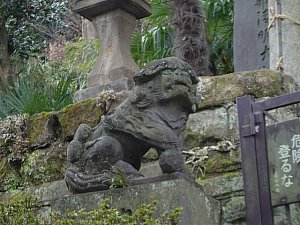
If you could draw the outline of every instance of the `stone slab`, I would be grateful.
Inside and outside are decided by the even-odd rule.
[[[151,9],[150,5],[147,1],[143,0],[76,0],[72,2],[72,6],[73,10],[81,15],[86,18],[90,20],[99,15],[115,9],[120,8],[126,11],[134,16],[138,19],[140,19],[151,15]]]
[[[62,197],[52,199],[48,204],[53,211],[57,210],[61,211],[70,210],[76,210],[82,208],[89,210],[96,208],[105,198],[109,198],[111,202],[112,206],[128,211],[135,211],[137,207],[144,203],[150,203],[155,200],[159,200],[157,205],[159,212],[169,211],[178,207],[182,207],[182,213],[179,225],[203,225],[215,225],[220,224],[221,212],[220,202],[204,194],[202,187],[191,180],[186,175],[174,174],[172,175],[165,175],[153,178],[145,178],[131,182],[131,186],[124,188],[106,190],[106,191],[95,192],[73,195],[66,195]]]
[[[258,69],[269,68],[269,54],[268,25],[268,0],[239,0],[234,2],[234,48],[233,46],[234,54],[234,67],[236,72],[243,71],[257,70]]]
[[[86,99],[98,97],[96,96],[103,91],[107,90],[111,90],[111,89],[117,92],[119,92],[125,90],[130,90],[132,87],[133,86],[132,81],[128,80],[124,78],[125,79],[120,79],[100,85],[95,86],[76,92],[74,96],[74,101],[77,102],[82,101]]]
[[[159,165],[159,161],[157,159],[156,161],[146,162],[142,162],[141,167],[139,171],[141,174],[147,177],[151,177],[158,176],[162,175],[163,173]]]
[[[297,85],[292,77],[274,70],[264,69],[263,70],[249,71],[234,73],[211,77],[201,77],[203,82],[202,97],[201,101],[198,106],[198,110],[209,108],[222,105],[229,102],[235,102],[236,98],[240,96],[247,95],[252,95],[259,99],[260,98],[277,96],[282,94],[294,92],[299,90],[299,86]]]
[[[232,172],[234,173],[230,173],[206,179],[201,183],[206,194],[215,198],[219,200],[229,199],[230,197],[234,197],[244,195],[243,177],[242,176],[240,172]]]

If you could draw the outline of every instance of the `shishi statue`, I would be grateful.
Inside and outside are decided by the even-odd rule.
[[[196,92],[198,79],[190,66],[186,63],[174,57],[171,57],[154,61],[150,63],[142,70],[133,77],[134,81],[134,86],[127,99],[110,113],[103,117],[100,123],[93,129],[84,123],[80,125],[68,147],[67,152],[68,167],[66,172],[65,179],[70,191],[76,193],[108,189],[112,183],[112,178],[107,172],[114,166],[125,173],[128,179],[141,176],[138,171],[140,168],[143,155],[152,147],[156,149],[160,155],[159,160],[159,165],[164,173],[183,172],[184,166],[184,162],[182,154],[182,145],[179,135],[185,127],[186,122],[190,113],[195,110],[197,99]]]

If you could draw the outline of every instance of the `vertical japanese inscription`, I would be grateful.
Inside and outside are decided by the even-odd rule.
[[[278,153],[279,153],[279,157],[278,157],[281,161],[281,168],[280,168],[283,175],[282,175],[280,179],[281,181],[281,185],[288,188],[292,185],[293,185],[292,178],[293,180],[293,176],[291,175],[290,174],[292,168],[291,161],[291,150],[289,146],[287,145],[280,145]]]
[[[259,67],[262,68],[268,68],[269,66],[269,39],[268,24],[269,20],[268,11],[268,0],[255,0],[254,7],[255,5],[256,13],[256,17],[257,21],[256,26],[257,31],[257,35],[258,57]]]
[[[270,179],[270,183],[272,195],[272,205],[279,205],[298,201],[298,197],[300,193],[300,122],[299,118],[294,120],[288,121],[269,126],[266,129],[267,145],[269,164]]]
[[[235,71],[245,71],[261,69],[270,67],[270,63],[269,36],[269,32],[268,28],[269,18],[268,0],[238,0],[234,2],[234,44],[233,48],[234,52],[234,63]]]

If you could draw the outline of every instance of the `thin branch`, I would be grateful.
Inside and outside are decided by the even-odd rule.
[[[44,34],[46,37],[56,39],[59,37],[56,35],[55,36],[55,32],[52,32],[50,33],[45,30],[50,30],[48,29],[50,28],[46,29],[46,27],[44,26],[39,24],[27,23],[27,24],[35,29],[42,34]]]

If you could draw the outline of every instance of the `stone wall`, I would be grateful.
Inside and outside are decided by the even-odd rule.
[[[204,152],[207,156],[200,165],[204,175],[197,181],[203,186],[205,193],[220,201],[222,210],[222,217],[221,224],[245,224],[245,207],[242,175],[241,171],[240,152],[238,136],[237,111],[235,101],[236,97],[246,95],[252,95],[259,99],[281,95],[281,94],[293,92],[299,89],[291,77],[269,70],[256,71],[230,74],[211,78],[203,78],[203,84],[204,88],[203,99],[199,106],[200,110],[196,113],[191,115],[188,121],[186,130],[181,134],[184,140],[184,144],[187,149],[195,149],[195,152],[203,150],[208,150]],[[298,111],[293,108],[282,108],[269,113],[279,121],[283,121],[297,117]],[[276,224],[285,224],[284,212],[283,208],[277,208],[275,211]],[[299,224],[299,220],[294,216],[295,224]],[[298,211],[295,206],[294,213]],[[268,117],[266,122],[271,122]]]
[[[220,204],[220,224],[229,225],[245,224],[245,208],[238,136],[236,107],[235,102],[237,96],[252,95],[259,99],[296,91],[298,87],[291,77],[269,70],[261,70],[241,73],[236,73],[213,77],[203,77],[198,89],[202,89],[203,94],[196,113],[190,115],[186,129],[182,134],[184,142],[187,169],[193,173],[197,182],[201,185],[206,196],[213,199]],[[63,180],[65,165],[66,146],[71,139],[78,125],[84,122],[94,126],[99,123],[101,116],[106,110],[98,99],[92,99],[69,106],[59,112],[39,114],[30,118],[28,133],[28,138],[31,150],[27,154],[25,160],[19,168],[19,175],[25,182],[37,185],[47,181]],[[161,174],[157,161],[157,155],[153,149],[145,157],[145,161],[141,169],[143,174],[154,177]],[[0,159],[0,186],[9,180],[14,173],[8,163],[9,155]],[[284,120],[295,117],[299,114],[296,109],[290,107],[281,109],[270,113],[279,120]],[[276,209],[276,218],[277,224],[284,222],[283,209]],[[54,193],[51,183],[43,186],[43,189],[37,189],[39,193]],[[126,97],[126,92],[116,96],[116,104]],[[296,206],[292,213],[298,212]],[[0,147],[5,148],[0,142]]]

